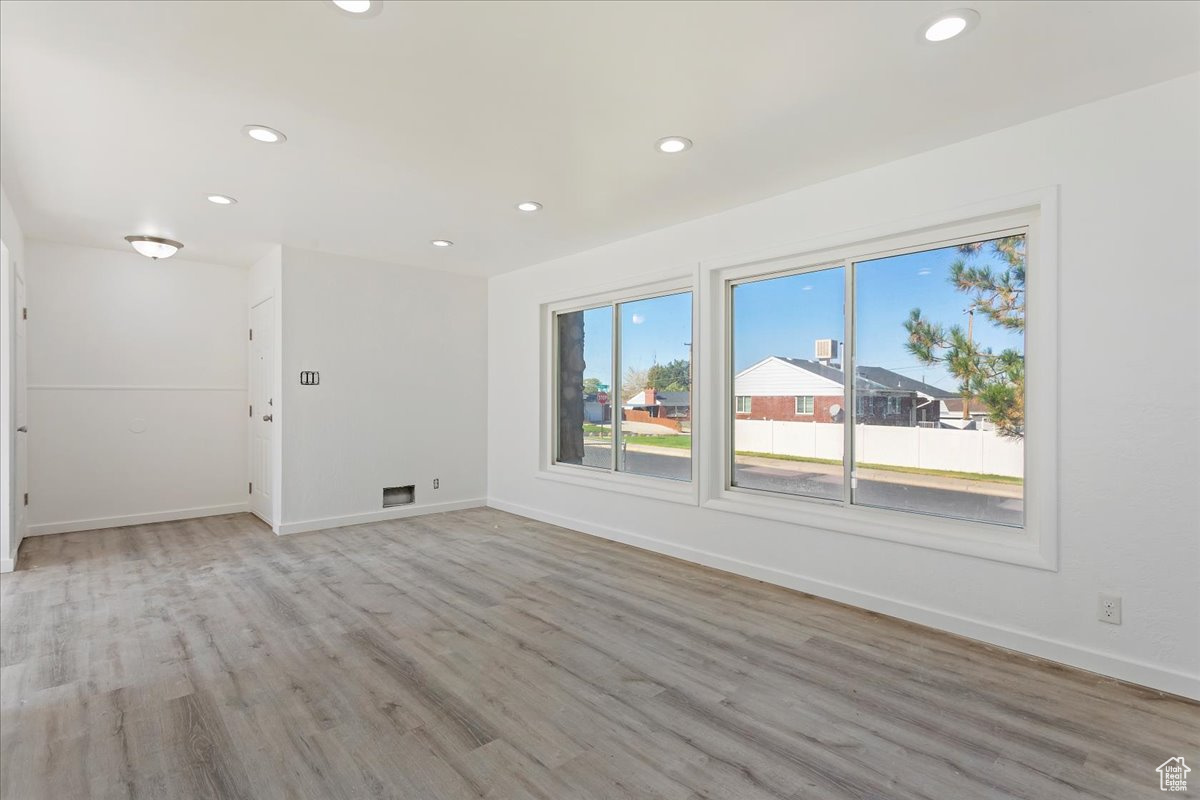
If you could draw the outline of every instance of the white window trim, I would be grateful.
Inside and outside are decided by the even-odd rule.
[[[694,396],[711,403],[711,414],[704,416],[700,442],[694,442],[693,456],[700,473],[701,505],[708,508],[1048,570],[1058,569],[1057,421],[1058,417],[1058,187],[1051,187],[949,210],[746,256],[704,261],[700,326],[712,368],[704,370],[704,382],[693,379]],[[728,309],[730,281],[865,260],[874,252],[889,253],[907,248],[926,249],[940,242],[965,237],[979,237],[1016,227],[1028,228],[1027,251],[1031,267],[1027,282],[1026,365],[1027,387],[1025,477],[1025,527],[1019,529],[929,515],[763,492],[730,486],[732,430],[732,379]]]
[[[809,416],[815,415],[815,396],[811,395],[800,395],[794,397],[794,415]],[[804,407],[810,410],[801,410],[801,400],[805,400]]]
[[[704,370],[700,367],[702,348],[699,330],[700,304],[697,269],[693,267],[649,276],[640,285],[629,282],[599,287],[588,294],[577,294],[541,304],[541,436],[537,477],[568,484],[619,492],[690,505],[699,504],[699,449],[701,438],[698,422],[701,404],[697,387]],[[556,390],[557,358],[554,321],[557,314],[665,296],[683,292],[692,292],[692,389],[690,394],[692,427],[691,480],[686,481],[557,462],[557,397]],[[620,346],[619,325],[613,331],[614,373],[620,369],[618,354]],[[614,415],[619,412],[619,375],[613,374]],[[614,447],[618,426],[614,424]]]
[[[747,414],[752,413],[752,396],[748,395],[742,395],[735,398],[735,413],[740,413]],[[739,407],[743,404],[739,402],[744,399],[745,401],[745,408]]]

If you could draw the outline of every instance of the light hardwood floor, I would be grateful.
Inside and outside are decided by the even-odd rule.
[[[480,509],[277,539],[253,517],[242,515],[34,538],[23,543],[19,572],[2,577],[0,795],[7,800],[90,798],[413,798],[441,800],[460,798],[723,798],[887,798],[1160,798],[1155,766],[1180,754],[1200,768],[1200,705],[818,599],[487,509]]]

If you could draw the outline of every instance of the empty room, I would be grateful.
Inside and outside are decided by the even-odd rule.
[[[1111,800],[1200,794],[1200,1],[318,0],[1,0],[0,34],[0,800],[994,800]]]

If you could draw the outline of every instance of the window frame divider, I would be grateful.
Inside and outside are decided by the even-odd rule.
[[[614,473],[623,472],[620,468],[620,456],[622,429],[623,402],[622,367],[620,356],[620,332],[621,328],[620,313],[621,301],[614,301],[611,306],[612,322],[611,362],[613,371],[612,385],[613,391],[611,403],[612,427],[610,463],[610,471]]]
[[[843,295],[843,322],[844,326],[842,346],[843,396],[843,463],[842,506],[848,509],[853,507],[853,495],[856,479],[854,467],[854,431],[857,413],[856,408],[857,398],[855,388],[856,381],[855,298],[854,264],[849,256],[841,261],[845,283]]]

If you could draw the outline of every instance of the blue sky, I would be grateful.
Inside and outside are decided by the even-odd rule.
[[[622,338],[621,362],[624,370],[631,366],[645,370],[656,363],[664,364],[676,359],[690,360],[690,355],[692,300],[690,292],[620,304]],[[607,307],[584,312],[586,369],[583,377],[595,377],[611,387],[611,360],[612,337],[611,310]]]
[[[926,367],[915,360],[905,349],[906,334],[903,324],[912,308],[920,307],[925,318],[946,325],[966,325],[968,298],[948,282],[950,266],[959,256],[955,247],[860,262],[857,269],[858,364],[884,367],[953,391],[957,383],[940,366]],[[734,288],[734,371],[741,370],[770,355],[814,359],[814,340],[825,338],[843,339],[844,270],[840,267],[812,273],[741,284]],[[685,343],[691,340],[691,298],[689,293],[622,304],[621,311],[623,333],[622,364],[643,368],[690,356]],[[611,387],[611,310],[604,308],[585,311],[585,377],[596,377]],[[1011,347],[1023,352],[1023,337],[1018,333],[1002,331],[980,316],[974,323],[975,341],[999,351]],[[1005,265],[986,248],[968,262],[1001,270]]]
[[[952,390],[957,390],[958,382],[939,366],[926,367],[912,357],[905,348],[907,333],[902,326],[912,308],[920,308],[925,319],[950,327],[958,324],[966,330],[970,297],[956,289],[949,281],[950,267],[960,257],[956,246],[858,263],[856,283],[857,364],[888,368],[910,377]],[[1024,337],[1022,333],[1003,330],[977,313],[973,328],[973,339],[983,347],[998,352],[1010,348],[1024,353]],[[967,259],[970,266],[990,266],[996,272],[1003,271],[1008,265],[986,246],[979,253]]]

